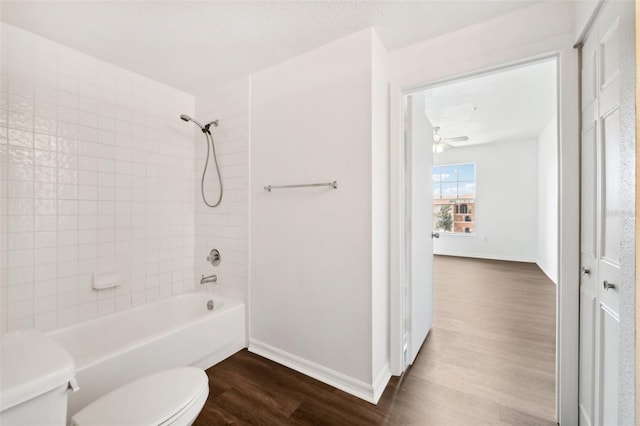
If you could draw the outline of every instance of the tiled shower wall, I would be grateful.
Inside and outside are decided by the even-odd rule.
[[[1,223],[0,266],[0,332],[29,328],[52,329],[194,289],[194,129],[178,119],[179,113],[194,114],[194,100],[192,96],[6,24],[1,23],[0,114],[0,213]],[[232,215],[236,208],[234,190],[244,184],[234,178],[235,164],[228,169],[230,198],[229,209],[219,213],[227,227],[220,229],[221,236],[232,241],[236,232]],[[119,274],[121,285],[115,289],[96,291],[92,289],[93,273],[113,271]],[[242,260],[236,245],[230,244],[228,251],[229,269],[223,276],[225,281],[235,282],[238,272],[231,259]],[[232,149],[221,146],[222,156],[234,157]],[[208,230],[215,234],[219,229],[207,220]],[[205,245],[199,236],[199,247]]]
[[[248,282],[248,233],[249,203],[248,180],[249,174],[250,102],[250,77],[243,78],[207,93],[196,97],[196,108],[198,120],[206,122],[216,119],[220,120],[220,126],[212,130],[224,185],[224,194],[220,206],[213,208],[206,207],[201,198],[200,189],[200,181],[206,155],[206,147],[204,135],[198,130],[195,139],[196,152],[195,159],[195,205],[196,219],[195,272],[197,276],[216,273],[218,277],[218,284],[207,284],[207,290],[226,296],[246,301]],[[214,165],[210,162],[205,181],[205,193],[209,202],[213,203],[217,200],[218,192],[217,178]],[[221,264],[214,268],[206,262],[206,256],[213,247],[221,251]]]

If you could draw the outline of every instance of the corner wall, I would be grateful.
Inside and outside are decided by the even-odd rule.
[[[257,341],[366,383],[371,380],[371,150],[371,64],[369,31],[364,31],[334,42],[258,73],[252,77],[251,122],[251,257],[251,345]],[[338,180],[338,188],[308,188],[265,191],[263,186],[326,182]]]
[[[382,392],[390,377],[390,331],[389,327],[390,315],[390,304],[389,282],[390,278],[389,227],[389,131],[390,71],[389,54],[374,30],[372,36],[372,162],[372,250],[372,365],[372,375],[374,390]]]
[[[249,259],[249,153],[250,127],[250,77],[245,77],[221,87],[198,95],[195,101],[198,121],[207,122],[217,119],[221,124],[211,130],[215,146],[224,188],[223,196],[220,206],[213,208],[207,207],[202,200],[201,191],[201,180],[207,153],[206,139],[202,132],[194,125],[194,145],[195,149],[194,162],[195,244],[194,282],[198,283],[202,275],[216,274],[218,278],[217,284],[205,284],[206,291],[247,302]],[[208,201],[211,205],[217,201],[219,188],[212,154],[208,165],[204,189]],[[221,254],[221,264],[215,268],[205,260],[212,248],[217,248]]]
[[[381,394],[374,389],[374,380],[383,388],[388,378],[388,254],[388,153],[388,89],[385,51],[371,28],[333,42],[253,75],[251,103],[251,327],[250,350],[372,402]],[[263,186],[329,182],[337,179],[338,188],[305,188],[264,191]]]

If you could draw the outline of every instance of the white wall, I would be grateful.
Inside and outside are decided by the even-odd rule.
[[[538,138],[537,144],[538,148],[537,159],[538,168],[537,175],[537,191],[538,195],[537,216],[537,264],[553,282],[557,284],[558,274],[558,196],[557,187],[558,183],[557,174],[557,115],[554,110],[553,117]]]
[[[251,119],[251,334],[250,349],[367,399],[375,400],[373,362],[382,369],[389,363],[385,345],[388,340],[388,324],[381,324],[388,313],[388,269],[385,243],[388,236],[388,210],[385,177],[387,173],[385,135],[387,124],[371,122],[375,119],[389,120],[379,109],[386,98],[384,78],[384,52],[371,29],[366,29],[258,73],[252,76]],[[314,188],[265,191],[262,186],[319,182],[338,181],[338,189]],[[384,326],[385,331],[372,331],[372,324]]]
[[[249,159],[250,77],[245,77],[224,86],[197,95],[196,100],[197,121],[208,122],[218,118],[220,126],[211,130],[221,171],[224,188],[223,196],[220,206],[213,208],[207,207],[201,199],[201,179],[207,152],[205,137],[198,127],[189,123],[194,129],[195,160],[194,165],[195,241],[195,282],[199,282],[199,276],[215,273],[218,278],[217,284],[205,284],[208,291],[225,296],[246,301],[248,282],[249,175]],[[205,193],[210,204],[216,202],[219,190],[213,157],[211,156],[205,180]],[[215,268],[205,260],[208,254],[213,247],[221,251],[221,264]]]
[[[572,2],[548,2],[533,5],[482,23],[470,26],[454,32],[420,42],[392,52],[391,54],[393,77],[402,88],[413,89],[421,86],[490,68],[507,64],[544,54],[556,53],[559,47],[569,44],[573,45],[574,13],[574,6]]]
[[[530,140],[495,143],[448,149],[434,156],[435,165],[476,162],[476,182],[475,235],[450,235],[442,233],[440,239],[434,239],[434,253],[449,255],[533,262],[537,260],[538,189],[537,184],[537,139]]]
[[[374,31],[372,35],[372,119],[372,182],[371,186],[372,198],[372,250],[372,377],[375,389],[382,391],[390,375],[389,356],[390,358],[389,301],[390,257],[389,248],[389,89],[390,73],[389,54]]]
[[[46,330],[67,325],[193,289],[194,216],[193,211],[193,130],[178,119],[179,113],[193,114],[194,101],[192,96],[6,24],[2,23],[0,106],[1,234],[0,331],[33,328]],[[118,271],[122,284],[118,288],[97,292],[91,289],[93,272]]]

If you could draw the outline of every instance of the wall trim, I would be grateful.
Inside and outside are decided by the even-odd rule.
[[[536,264],[549,279],[556,285],[557,285],[556,279],[555,281],[543,265],[541,261],[538,259],[539,260],[535,261]]]
[[[371,403],[376,404],[382,392],[380,389],[375,389],[373,385],[365,383],[359,380],[295,355],[254,339],[250,339],[250,343],[248,349],[251,352],[264,357],[320,381]],[[375,383],[379,388],[382,383],[386,386],[388,379],[384,379],[387,374],[390,377],[389,367],[387,363],[383,368],[383,370],[378,376]]]
[[[392,375],[390,369],[390,365],[387,361],[373,381],[373,397],[374,403],[378,404],[377,403],[382,395]]]
[[[464,257],[481,259],[494,260],[508,261],[528,263],[537,263],[537,259],[514,256],[508,256],[494,255],[471,253],[459,253],[461,252],[453,253],[436,253],[434,249],[434,255],[444,256],[459,257]]]

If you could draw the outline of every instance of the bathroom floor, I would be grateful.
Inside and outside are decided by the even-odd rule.
[[[292,370],[244,350],[207,370],[210,380],[209,398],[194,425],[198,426],[232,424],[274,425],[422,425],[446,426],[465,425],[554,425],[555,395],[555,286],[535,264],[436,256],[434,260],[435,325],[414,364],[402,378],[393,377],[377,406],[368,403]]]

